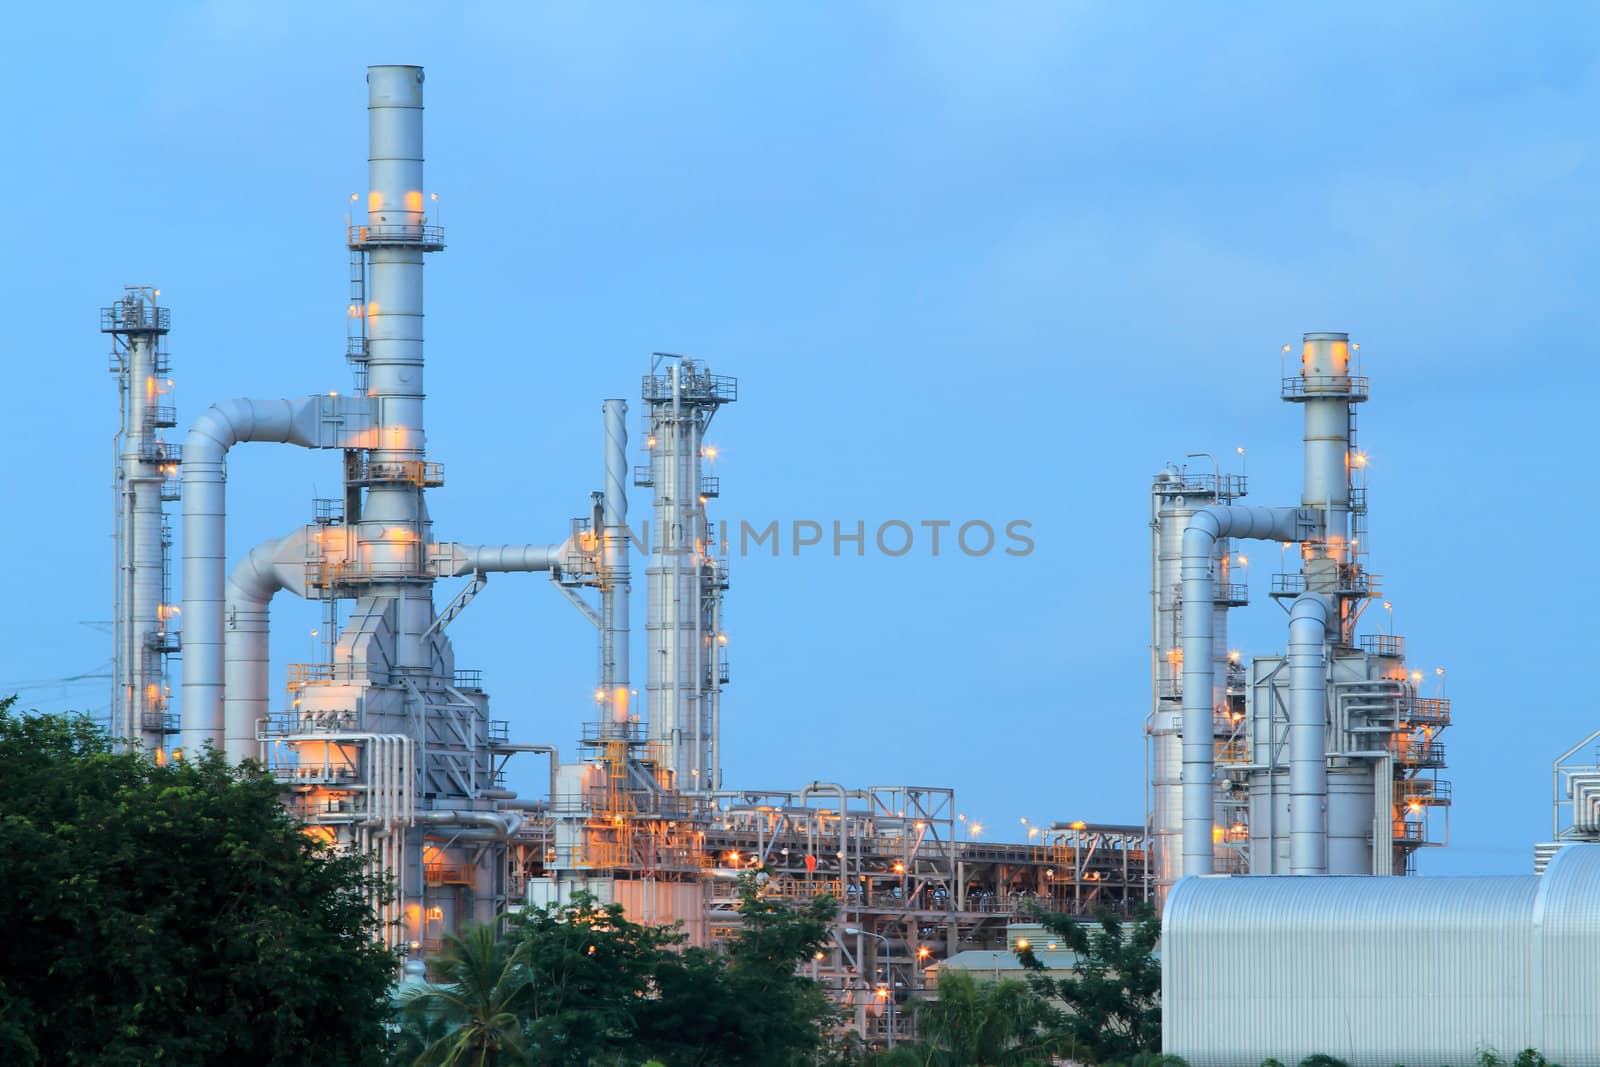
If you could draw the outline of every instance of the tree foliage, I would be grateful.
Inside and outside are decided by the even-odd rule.
[[[0,1060],[9,1065],[213,1063],[366,1065],[385,1062],[393,957],[373,942],[373,921],[360,859],[334,855],[299,831],[280,803],[281,787],[254,768],[232,769],[217,754],[158,767],[139,753],[114,753],[104,732],[84,719],[19,714],[0,700],[0,852],[7,866],[0,911],[6,933],[0,952]]]
[[[626,918],[619,904],[600,906],[593,896],[581,892],[569,903],[526,910],[511,921],[506,942],[527,969],[528,980],[516,1008],[522,1019],[533,1064],[583,1064],[643,1059],[632,1054],[637,1046],[640,1007],[651,993],[655,973],[683,938],[676,930],[634,923]]]
[[[927,1062],[955,1067],[1001,1067],[1045,1060],[1051,1042],[1043,1030],[1051,1015],[1049,1007],[1024,983],[1016,980],[980,981],[964,971],[950,971],[939,976],[937,999],[920,1004],[915,1010],[920,1038],[930,1053]]]
[[[515,1010],[530,980],[519,954],[497,939],[491,926],[474,926],[459,935],[447,935],[443,954],[435,963],[442,983],[413,989],[402,998],[402,1045],[420,1044],[413,1057],[415,1063],[447,1067],[495,1067],[498,1063],[520,1063],[525,1057],[522,1023]]]
[[[1099,1063],[1130,1060],[1142,1053],[1159,1053],[1161,1038],[1159,961],[1154,956],[1160,937],[1160,921],[1151,907],[1145,906],[1127,923],[1106,908],[1097,910],[1094,924],[1082,924],[1061,913],[1041,916],[1042,923],[1066,947],[1076,954],[1077,961],[1071,973],[1059,976],[1045,967],[1029,947],[1018,954],[1038,995],[1061,1004],[1065,1010],[1057,1013],[1055,1027],[1061,1036],[1066,1055]]]
[[[620,905],[604,905],[582,892],[567,903],[528,909],[508,920],[505,937],[496,943],[486,928],[451,944],[442,967],[443,989],[407,996],[404,1043],[419,1051],[427,1024],[448,1021],[449,1033],[429,1035],[428,1051],[408,1063],[502,1067],[515,1063],[541,1067],[634,1064],[651,1058],[665,1067],[777,1067],[812,1065],[826,1044],[834,1010],[821,987],[798,969],[827,938],[836,906],[830,897],[795,908],[763,897],[754,879],[741,885],[741,928],[721,951],[684,946],[685,936],[678,930],[628,921]]]

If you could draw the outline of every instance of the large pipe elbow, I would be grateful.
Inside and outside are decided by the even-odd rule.
[[[1208,874],[1214,871],[1214,717],[1218,702],[1213,654],[1214,555],[1219,538],[1295,541],[1308,537],[1313,520],[1310,513],[1299,508],[1268,508],[1233,506],[1212,506],[1197,510],[1188,520],[1181,539],[1182,653],[1182,874]]]
[[[210,407],[195,420],[186,436],[183,448],[183,470],[185,483],[191,480],[190,471],[195,471],[195,480],[203,480],[207,464],[221,461],[234,444],[247,441],[293,443],[308,447],[316,447],[317,396],[290,399],[258,399],[238,398],[222,401]]]
[[[258,757],[257,723],[267,717],[269,705],[269,625],[271,597],[283,589],[305,596],[305,533],[303,529],[281,538],[269,540],[250,550],[231,573],[227,581],[224,620],[224,697],[223,701],[224,751],[230,763]]]
[[[206,745],[225,747],[224,683],[225,499],[225,454],[236,444],[249,441],[287,443],[316,447],[321,397],[311,396],[297,399],[232,399],[215,404],[196,419],[186,436],[182,454],[182,574],[184,631],[183,678],[183,742],[185,749],[197,752]]]
[[[465,811],[452,809],[419,812],[414,819],[418,825],[433,827],[457,827],[486,830],[493,834],[496,839],[508,838],[524,823],[524,816],[518,812],[510,810],[494,811]]]
[[[1184,530],[1184,558],[1189,558],[1191,544],[1198,548],[1202,542],[1210,546],[1223,537],[1290,542],[1306,539],[1308,525],[1314,521],[1310,512],[1294,507],[1274,508],[1217,505],[1200,509],[1191,516]]]
[[[1327,636],[1333,620],[1333,606],[1324,595],[1304,592],[1294,600],[1290,613],[1288,660],[1290,675],[1290,769],[1291,873],[1297,875],[1327,874],[1326,806],[1327,800],[1326,736],[1327,728]]]

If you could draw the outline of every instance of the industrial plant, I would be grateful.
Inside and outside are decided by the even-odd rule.
[[[647,923],[680,923],[695,944],[717,944],[738,925],[739,875],[760,872],[764,894],[800,901],[827,893],[839,902],[836,936],[813,970],[869,1041],[911,1037],[912,1018],[893,1007],[967,952],[1007,948],[1009,927],[1046,910],[1085,916],[1100,905],[1125,914],[1146,900],[1175,909],[1180,947],[1272,907],[1299,924],[1348,906],[1356,937],[1395,943],[1420,909],[1440,908],[1438,882],[1410,879],[1419,850],[1446,843],[1451,800],[1442,735],[1453,720],[1448,699],[1425,696],[1401,636],[1369,623],[1384,594],[1368,563],[1369,508],[1356,413],[1370,396],[1359,348],[1345,333],[1313,332],[1283,350],[1280,395],[1300,417],[1305,476],[1298,497],[1247,506],[1247,480],[1202,453],[1162,468],[1151,486],[1151,698],[1143,726],[1147,811],[1118,825],[1066,821],[1034,825],[1012,844],[964,835],[952,787],[797,780],[758,788],[722,765],[723,697],[732,681],[723,616],[738,609],[729,549],[711,516],[723,493],[706,435],[714,420],[738,420],[739,384],[717,357],[641,353],[643,376],[594,401],[598,490],[519,544],[455,540],[465,517],[432,514],[427,497],[447,476],[430,454],[425,415],[424,264],[447,244],[423,176],[423,70],[409,65],[368,69],[368,187],[347,227],[350,289],[344,367],[286,397],[225,399],[181,419],[172,403],[171,312],[155,288],[131,287],[100,313],[122,402],[116,486],[114,734],[166,761],[213,747],[232,761],[257,760],[291,787],[290,804],[309,832],[362,855],[396,893],[377,907],[391,947],[425,963],[459,926],[587,892]],[[490,678],[458,666],[449,630],[493,575],[536,571],[593,627],[600,665],[576,737],[520,737],[491,709]],[[228,541],[229,453],[252,443],[328,450],[342,473],[340,495],[307,501],[306,521],[254,547]],[[1251,656],[1230,650],[1229,613],[1249,607],[1247,551],[1259,541],[1287,561],[1258,610],[1284,611],[1284,651]],[[286,693],[269,687],[271,603],[283,591],[321,605],[319,659],[288,665]],[[1558,840],[1596,841],[1600,772],[1557,769]],[[1505,905],[1523,917],[1551,878],[1577,878],[1596,864],[1549,849],[1550,873],[1518,880]],[[1220,996],[1216,965],[1270,994],[1274,978],[1250,972],[1249,939],[1234,939],[1235,954],[1207,956],[1202,985]],[[548,763],[548,795],[524,798],[506,785],[511,760]],[[1168,1019],[1168,1049],[1185,1053],[1203,1025],[1176,1013]],[[642,584],[645,664],[630,663],[635,585]],[[1128,767],[1138,758],[1137,724],[1129,715]],[[1258,1043],[1263,1055],[1285,1055],[1278,1035]],[[1181,975],[1193,950],[1168,950]]]

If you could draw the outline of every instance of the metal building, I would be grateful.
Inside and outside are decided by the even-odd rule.
[[[1600,1066],[1600,844],[1574,844],[1557,851],[1542,875],[1456,878],[1323,877],[1188,878],[1175,885],[1168,899],[1163,924],[1163,1050],[1183,1057],[1194,1067],[1235,1067],[1272,1057],[1289,1064],[1320,1051],[1359,1067],[1471,1065],[1484,1047],[1509,1055],[1530,1047],[1567,1067]]]

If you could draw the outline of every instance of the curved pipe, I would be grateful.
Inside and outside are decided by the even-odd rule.
[[[1295,599],[1290,612],[1288,656],[1290,675],[1290,765],[1291,875],[1319,875],[1327,873],[1326,809],[1327,804],[1326,717],[1328,655],[1326,643],[1332,608],[1326,596],[1306,592]]]
[[[278,591],[287,589],[303,597],[305,593],[305,532],[304,528],[284,537],[267,541],[252,549],[233,570],[227,582],[224,641],[224,751],[230,764],[260,756],[256,732],[258,723],[269,715],[269,602]]]
[[[207,744],[224,748],[224,627],[226,454],[233,445],[248,441],[298,444],[304,447],[317,447],[319,396],[292,399],[263,400],[235,399],[216,404],[200,415],[189,430],[182,450],[182,577],[184,630],[182,719],[184,749],[197,752]]]
[[[495,812],[477,811],[464,811],[452,809],[420,812],[415,815],[415,824],[427,827],[448,826],[485,829],[494,833],[497,839],[508,837],[518,829],[524,821],[523,816],[516,812],[508,810]]]
[[[1217,702],[1213,640],[1214,554],[1218,540],[1225,537],[1285,541],[1303,541],[1313,523],[1304,509],[1214,506],[1196,511],[1187,522],[1182,539],[1181,575],[1182,591],[1182,824],[1182,874],[1211,874],[1214,869],[1214,715]]]

